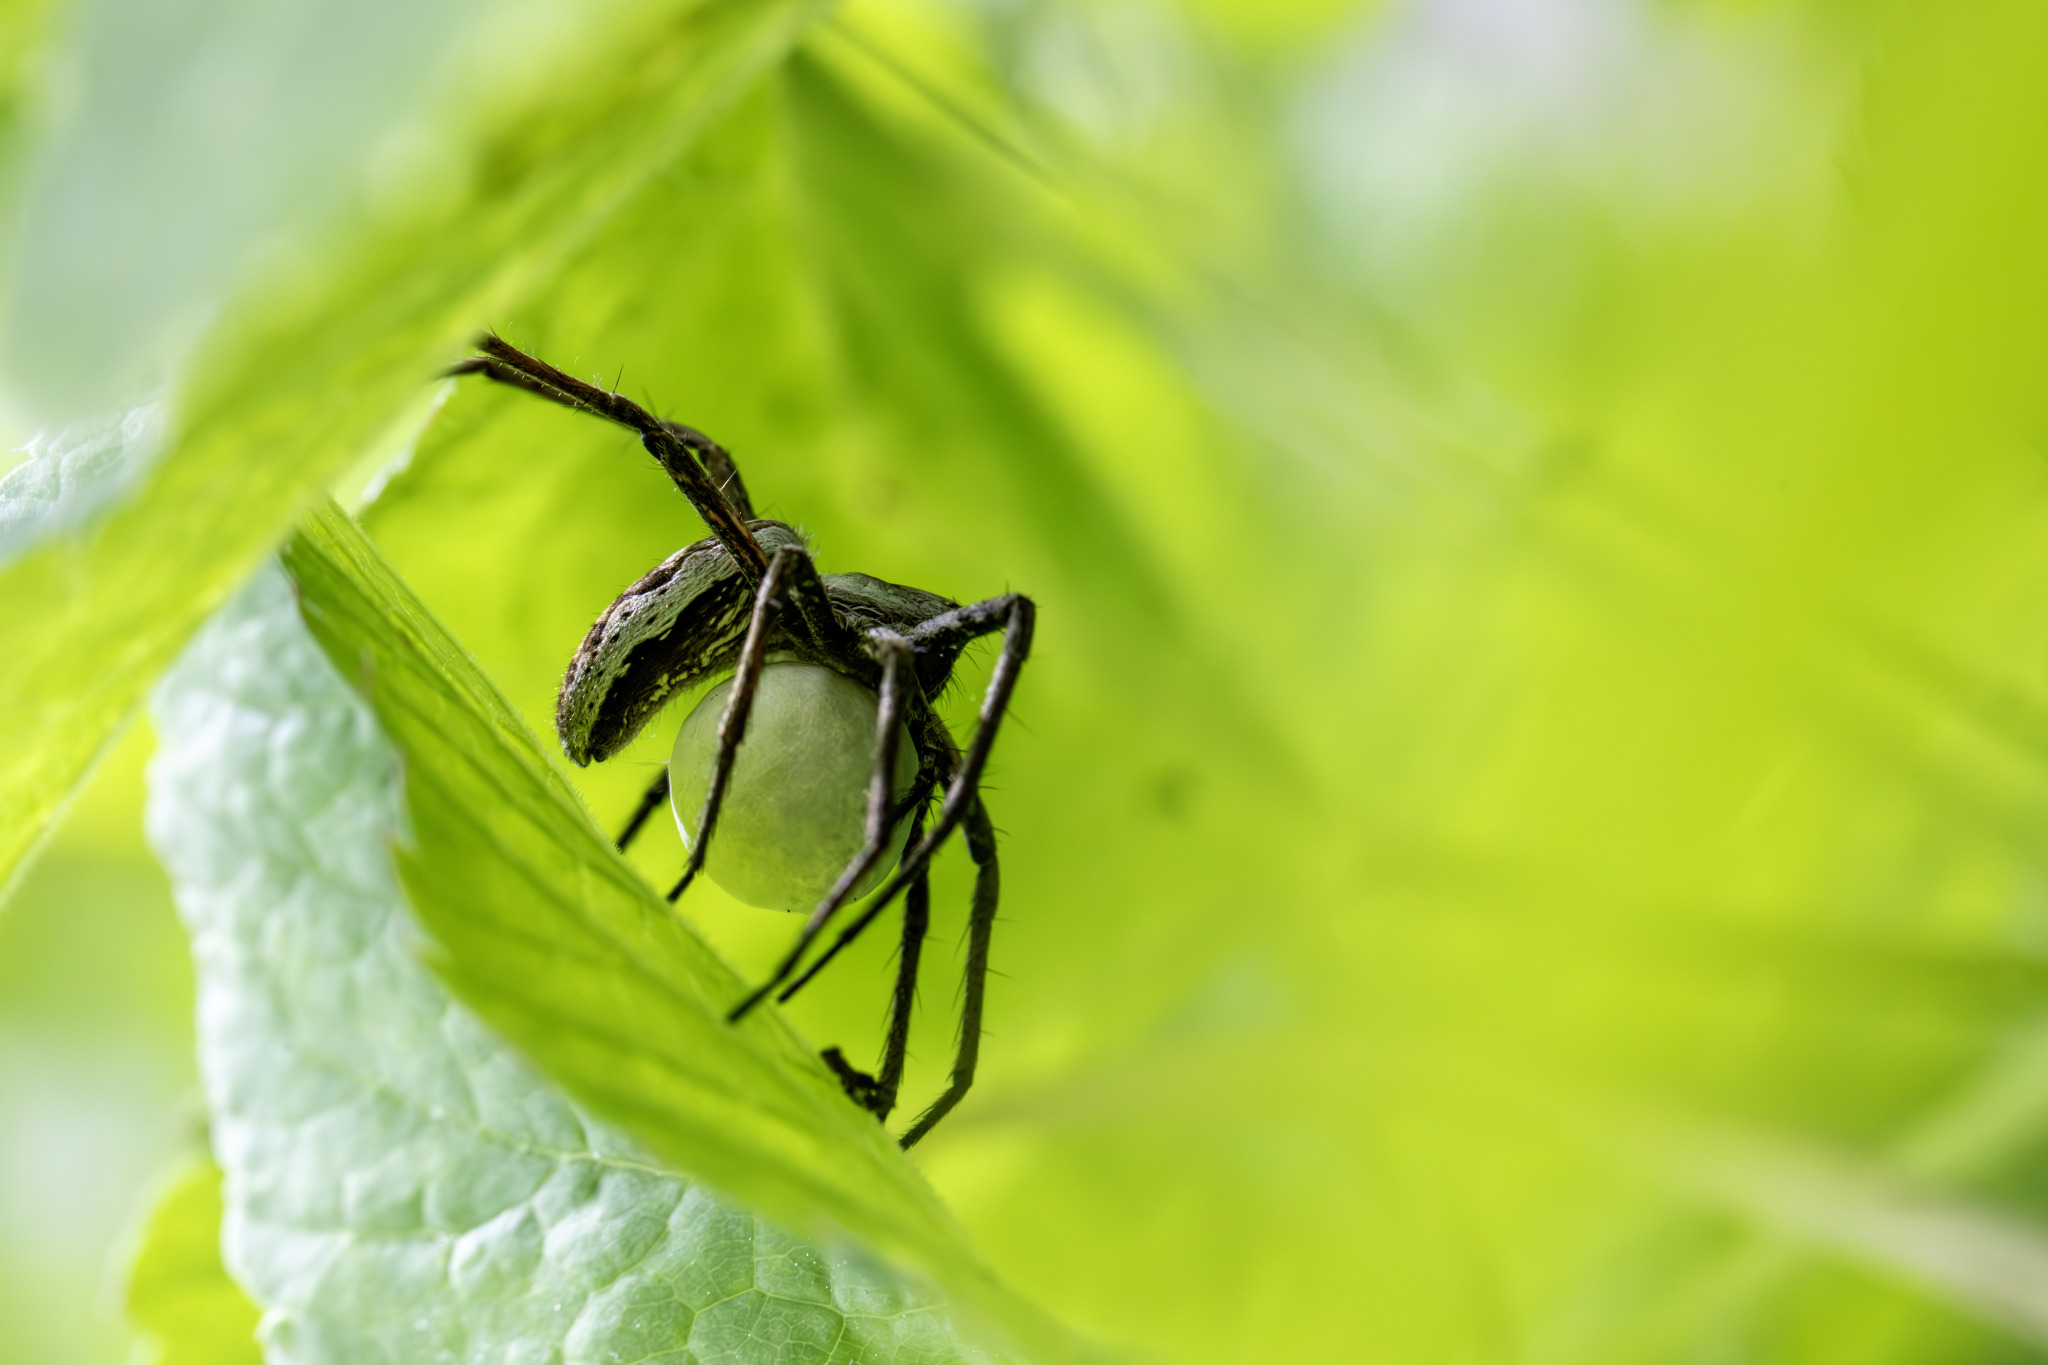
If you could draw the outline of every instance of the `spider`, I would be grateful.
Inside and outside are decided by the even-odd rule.
[[[489,334],[449,374],[476,374],[632,429],[713,532],[677,552],[625,590],[593,625],[567,668],[555,716],[565,754],[579,766],[606,759],[621,750],[674,696],[723,673],[732,675],[709,779],[685,868],[666,898],[673,904],[703,869],[765,668],[777,659],[807,662],[857,683],[874,697],[876,727],[860,848],[815,906],[772,976],[730,1009],[729,1021],[738,1021],[770,995],[787,1002],[901,895],[906,909],[881,1067],[873,1075],[854,1068],[836,1046],[821,1054],[852,1100],[885,1121],[895,1106],[904,1067],[920,954],[929,923],[928,866],[936,850],[958,829],[976,866],[957,1051],[947,1089],[901,1134],[902,1147],[913,1146],[959,1103],[974,1081],[999,880],[996,839],[978,784],[1031,644],[1036,609],[1029,598],[1014,593],[963,606],[935,594],[853,573],[820,577],[796,529],[756,515],[730,453],[692,427],[661,420],[622,396],[577,379]],[[931,706],[969,641],[998,631],[1004,636],[971,740],[963,751]],[[827,927],[889,865],[893,831],[903,833],[903,853],[893,875],[808,968],[797,969]],[[670,769],[665,766],[616,840],[622,852],[670,792]],[[906,732],[915,754],[915,774],[899,799],[898,745]]]

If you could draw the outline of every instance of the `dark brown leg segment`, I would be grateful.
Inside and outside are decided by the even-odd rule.
[[[982,1027],[990,943],[1000,895],[1000,873],[994,831],[983,803],[976,797],[964,822],[965,841],[978,868],[969,925],[960,1030],[955,1062],[948,1087],[899,1140],[906,1150],[919,1141],[960,1102],[974,1082]]]
[[[853,1067],[837,1046],[825,1049],[821,1055],[851,1098],[884,1122],[895,1106],[907,1057],[908,1034],[915,1002],[919,963],[929,928],[929,889],[927,877],[921,875],[909,885],[905,898],[905,909],[895,988],[891,1004],[882,1064],[879,1073],[872,1076]],[[922,819],[917,817],[908,837],[914,843],[921,833]]]
[[[910,884],[905,894],[905,907],[895,987],[892,998],[883,1059],[877,1079],[874,1113],[883,1120],[894,1109],[906,1062],[908,1037],[914,1007],[921,954],[929,930],[930,900],[928,878],[922,871]],[[921,818],[912,825],[908,843],[915,844],[922,834]]]
[[[617,838],[616,846],[623,854],[638,835],[648,820],[667,798],[669,790],[669,776],[665,767],[648,788],[635,811]]]
[[[699,430],[679,423],[665,421],[664,425],[675,436],[696,452],[708,475],[734,513],[744,521],[756,520],[756,514],[734,458],[723,447]]]

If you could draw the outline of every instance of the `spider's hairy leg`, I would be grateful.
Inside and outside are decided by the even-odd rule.
[[[877,1077],[873,1109],[879,1119],[885,1119],[895,1106],[906,1061],[909,1030],[914,1007],[920,958],[929,927],[930,909],[928,869],[921,869],[905,892],[905,910],[899,949],[897,978],[891,1002],[883,1061]],[[914,844],[920,840],[922,820],[917,817],[909,833],[908,843]]]
[[[666,898],[675,903],[702,868],[754,699],[767,649],[767,641],[781,608],[780,590],[795,561],[805,557],[796,546],[783,546],[776,551],[759,583],[724,714],[718,727],[719,750],[684,872]]]
[[[870,632],[870,648],[881,665],[875,750],[867,798],[863,845],[804,924],[797,941],[772,978],[735,1007],[727,1019],[737,1022],[786,978],[830,919],[852,896],[855,887],[876,867],[886,848],[895,805],[893,789],[899,731],[907,692],[917,688],[910,644],[896,633],[879,629]]]
[[[665,425],[671,433],[696,452],[706,471],[736,515],[746,522],[756,519],[756,513],[735,461],[729,452],[706,434],[692,427],[666,420]]]
[[[882,1065],[874,1076],[852,1067],[838,1047],[828,1048],[820,1055],[840,1080],[849,1097],[884,1121],[895,1107],[907,1056],[909,1028],[915,1001],[919,964],[929,928],[929,883],[922,874],[907,889],[896,982],[890,1005]],[[907,841],[914,843],[921,837],[923,820],[921,810],[913,815]]]
[[[1012,643],[1021,627],[1025,641],[1009,668],[1012,673],[1028,653],[1030,636],[1035,616],[1035,607],[1029,598],[1016,594],[1007,594],[956,608],[923,621],[909,632],[910,642],[920,650],[962,646],[976,639],[1000,630],[1006,633],[1005,656],[1015,647]],[[989,707],[985,699],[981,719],[985,726],[989,721]],[[992,677],[988,696],[994,696],[997,680]],[[999,658],[996,667],[999,673],[1004,669],[1005,659]]]
[[[478,374],[568,407],[599,416],[634,430],[726,549],[749,582],[757,581],[766,572],[767,558],[740,512],[726,498],[704,463],[720,461],[737,478],[728,454],[693,428],[663,422],[624,396],[585,382],[521,350],[491,333],[476,342],[480,354],[449,367],[448,375]]]
[[[843,659],[850,655],[858,657],[852,635],[829,598],[824,582],[807,554],[797,549],[784,575],[786,600],[796,608],[797,620],[785,626],[786,630],[807,640],[817,652],[834,659]]]
[[[667,799],[669,791],[669,775],[665,766],[645,792],[637,808],[617,838],[616,845],[620,852],[625,852],[654,812]]]
[[[962,1008],[956,1057],[947,1089],[917,1119],[899,1141],[904,1149],[913,1146],[956,1106],[972,1086],[978,1062],[991,935],[1000,896],[1000,879],[995,834],[985,807],[977,794],[963,823],[966,842],[977,869],[968,934],[967,960],[964,971]]]
[[[939,846],[965,818],[970,802],[978,801],[979,781],[1030,647],[1035,616],[1034,603],[1020,595],[1010,595],[961,608],[918,626],[908,637],[914,642],[933,640],[950,643],[1003,629],[1006,635],[981,706],[975,736],[947,786],[940,812],[930,831],[906,851],[898,870],[856,919],[844,928],[831,947],[777,997],[786,1002],[845,948],[924,870]],[[804,941],[766,992],[788,973],[808,943]]]

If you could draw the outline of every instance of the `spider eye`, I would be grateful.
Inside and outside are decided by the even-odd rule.
[[[805,662],[771,662],[764,667],[705,865],[705,873],[727,893],[752,906],[809,913],[822,900],[863,844],[867,787],[873,762],[878,699],[870,688],[831,670]],[[671,757],[671,801],[685,844],[692,843],[718,753],[718,729],[732,684],[730,678],[710,690],[682,723]],[[900,857],[909,821],[899,821],[880,861],[855,889],[855,899],[875,889]],[[917,761],[908,728],[899,728],[893,798],[901,801],[915,777]]]

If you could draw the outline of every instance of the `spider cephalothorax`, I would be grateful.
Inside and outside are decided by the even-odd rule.
[[[567,755],[579,765],[606,759],[623,747],[674,697],[722,674],[731,674],[687,865],[668,897],[675,901],[705,865],[764,671],[773,658],[830,670],[874,694],[875,728],[859,846],[810,912],[796,943],[770,979],[731,1010],[736,1020],[778,989],[786,1001],[900,895],[905,905],[903,938],[882,1066],[875,1076],[856,1070],[833,1047],[823,1055],[855,1101],[886,1119],[901,1081],[919,958],[929,919],[928,866],[933,853],[958,828],[978,869],[971,910],[959,1045],[950,1085],[901,1138],[909,1147],[956,1105],[973,1081],[999,877],[993,829],[979,793],[980,776],[1030,645],[1035,610],[1028,598],[1012,594],[964,606],[937,595],[855,573],[819,576],[797,531],[782,522],[757,518],[731,455],[699,431],[655,418],[626,398],[576,379],[492,336],[453,372],[480,374],[632,428],[714,533],[678,551],[627,589],[594,623],[568,668],[558,700],[557,727]],[[931,706],[968,641],[997,631],[1004,637],[972,740],[963,752]],[[804,955],[839,911],[866,890],[899,845],[904,850],[895,872],[824,953],[798,974]],[[669,793],[669,774],[664,770],[618,839],[624,848]],[[898,761],[899,743],[907,734],[916,762],[906,790]]]

